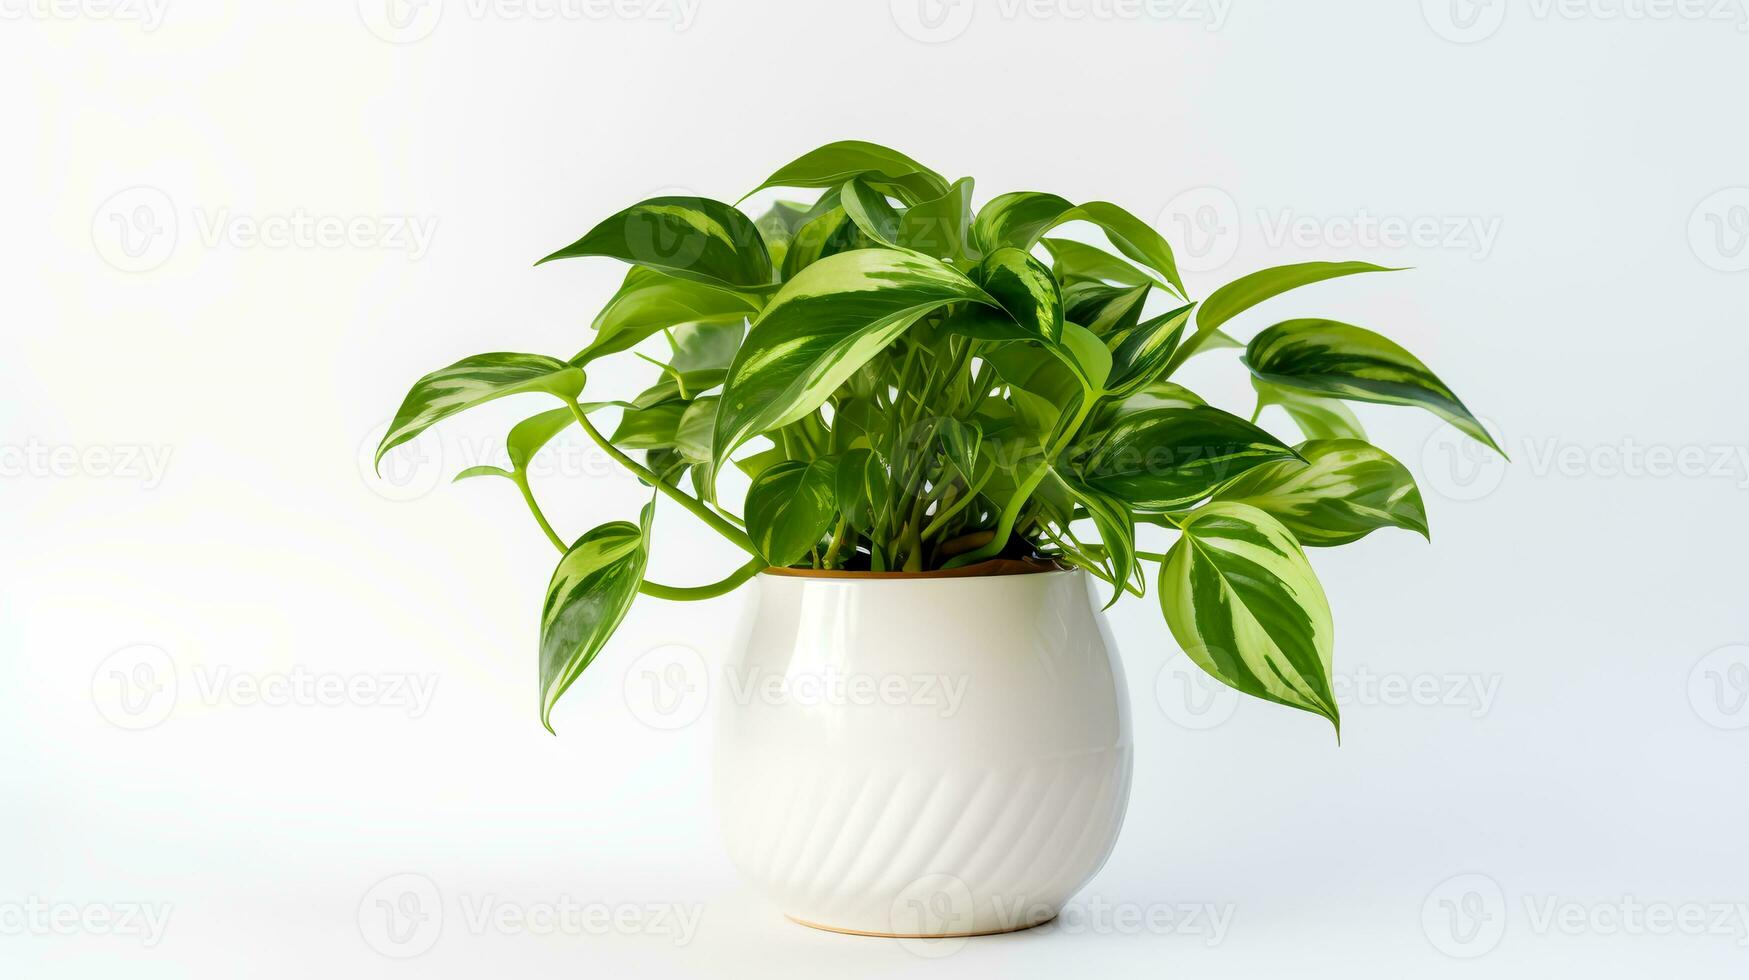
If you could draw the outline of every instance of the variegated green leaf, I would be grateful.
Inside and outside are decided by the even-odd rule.
[[[972,178],[964,178],[954,183],[946,193],[934,199],[922,201],[904,211],[899,218],[898,245],[938,258],[951,259],[965,257],[971,254],[970,241]]]
[[[1182,344],[1168,365],[1167,374],[1174,372],[1185,360],[1205,349],[1242,346],[1219,329],[1234,317],[1269,299],[1301,286],[1361,273],[1399,271],[1362,262],[1308,262],[1264,269],[1250,274],[1219,288],[1202,303],[1196,313],[1194,331]]]
[[[1076,475],[1083,484],[1127,502],[1132,510],[1155,513],[1177,510],[1204,499],[1254,467],[1277,460],[1294,458],[1293,451],[1263,430],[1239,418],[1211,407],[1154,409],[1118,417],[1113,425],[1098,436],[1092,450],[1078,467]]]
[[[672,353],[667,366],[682,374],[719,370],[726,371],[741,343],[745,332],[744,324],[739,319],[727,322],[711,323],[683,323],[667,333]]]
[[[1111,575],[1116,584],[1108,608],[1115,604],[1122,594],[1124,584],[1129,581],[1136,568],[1135,517],[1124,501],[1079,482],[1072,477],[1058,472],[1059,482],[1068,492],[1073,501],[1086,509],[1098,532],[1105,548]]]
[[[686,405],[675,430],[673,448],[690,464],[709,465],[712,461],[711,445],[717,408],[720,400],[719,396],[705,396]]]
[[[1241,692],[1322,715],[1341,729],[1332,683],[1333,626],[1326,597],[1301,549],[1287,529],[1266,513],[1244,504],[1223,502],[1208,505],[1188,516],[1160,571],[1159,594],[1171,632],[1187,655],[1210,675]]]
[[[776,171],[747,195],[772,187],[834,187],[859,176],[876,189],[893,191],[910,204],[936,199],[948,191],[948,182],[937,173],[896,150],[864,141],[847,140],[831,143],[808,152]]]
[[[1426,408],[1483,444],[1500,452],[1492,437],[1450,389],[1420,361],[1397,344],[1365,328],[1323,319],[1303,319],[1284,322],[1261,332],[1248,346],[1245,358],[1255,376],[1269,383],[1342,399]]]
[[[876,516],[885,505],[888,487],[887,472],[876,455],[869,449],[853,449],[840,457],[835,474],[835,498],[839,509],[851,527],[863,532],[870,531]]]
[[[1053,271],[1057,278],[1065,283],[1077,280],[1096,280],[1131,287],[1156,284],[1157,280],[1139,268],[1096,247],[1069,239],[1045,238],[1041,240],[1053,259]]]
[[[1129,330],[1137,325],[1150,288],[1146,285],[1135,287],[1116,287],[1093,281],[1080,281],[1068,286],[1063,293],[1066,316],[1071,321],[1082,324],[1095,334],[1104,337]]]
[[[718,414],[714,445],[719,461],[752,435],[793,422],[821,407],[837,387],[920,318],[951,302],[994,303],[980,288],[950,266],[922,255],[886,249],[867,249],[835,255],[811,265],[776,293],[751,329],[731,368]]]
[[[559,561],[547,590],[541,618],[540,683],[540,716],[542,724],[552,732],[551,713],[555,704],[600,651],[625,616],[637,594],[646,567],[648,534],[654,503],[644,507],[641,526],[619,521],[596,527],[579,538]]]
[[[1145,388],[1162,374],[1186,327],[1192,308],[1188,306],[1158,316],[1127,331],[1111,336],[1113,368],[1107,386],[1109,393],[1117,397],[1125,398]]]
[[[539,263],[580,256],[606,256],[667,272],[674,276],[731,289],[764,289],[772,283],[773,267],[763,239],[752,221],[731,205],[705,198],[672,196],[647,199],[607,219],[577,241],[541,259]]]
[[[845,212],[863,233],[876,241],[890,246],[896,244],[899,232],[900,220],[899,214],[884,194],[857,178],[846,182],[842,187],[840,200]]]
[[[1170,246],[1156,230],[1120,207],[1108,202],[1092,202],[1077,206],[1056,195],[1034,192],[1015,192],[999,196],[981,209],[974,223],[974,237],[986,253],[1007,246],[1030,250],[1046,232],[1059,225],[1079,220],[1096,224],[1123,255],[1159,273],[1172,288],[1182,295],[1184,291]]]
[[[821,213],[807,222],[799,231],[787,251],[783,261],[781,278],[786,283],[794,279],[803,269],[825,257],[874,245],[874,241],[863,234],[843,207],[836,206]]]
[[[1062,337],[1064,318],[1064,303],[1056,281],[1042,264],[1020,249],[1004,248],[991,253],[970,271],[971,278],[1005,310],[1018,328],[1002,339],[1031,339],[1054,343]],[[988,307],[971,307],[975,310],[984,310]]]
[[[685,401],[674,400],[643,408],[629,408],[624,411],[619,424],[610,438],[610,442],[623,449],[647,450],[672,448],[682,419],[688,406]]]
[[[1366,440],[1365,429],[1351,409],[1340,401],[1269,383],[1253,377],[1253,385],[1258,394],[1257,412],[1270,405],[1280,406],[1301,430],[1305,437],[1312,440],[1339,439]]]
[[[518,353],[491,353],[472,356],[419,379],[406,397],[381,442],[374,458],[377,465],[388,451],[416,437],[428,427],[452,415],[503,396],[531,392],[544,392],[570,401],[580,394],[586,381],[584,371],[549,356]]]
[[[946,458],[955,471],[969,484],[975,482],[977,473],[977,462],[981,452],[983,435],[981,427],[976,421],[948,418],[940,420],[937,431]]]
[[[746,497],[747,532],[764,558],[774,566],[782,567],[797,563],[816,547],[831,526],[837,513],[835,492],[836,464],[832,459],[818,459],[808,462],[786,461],[765,469],[752,483]]]
[[[607,354],[627,350],[661,330],[686,324],[737,324],[757,313],[759,303],[751,296],[668,275],[653,269],[636,267],[629,271],[622,287],[594,319],[595,339],[572,360],[580,366]]]
[[[1290,530],[1304,547],[1328,547],[1351,543],[1382,527],[1400,527],[1428,536],[1427,520],[1421,495],[1408,469],[1382,450],[1360,440],[1310,440],[1296,447],[1303,460],[1285,460],[1254,468],[1218,493],[1215,499],[1248,504],[1270,514]]]

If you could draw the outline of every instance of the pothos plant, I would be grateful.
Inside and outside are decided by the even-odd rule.
[[[813,203],[776,202],[756,220],[729,204],[701,197],[663,196],[632,205],[541,261],[597,256],[631,263],[623,284],[595,318],[590,342],[570,359],[530,353],[481,353],[429,374],[413,385],[380,446],[377,458],[449,416],[499,397],[535,391],[559,402],[508,432],[508,468],[480,466],[460,474],[510,480],[561,557],[544,598],[540,642],[540,718],[550,731],[552,707],[602,649],[638,595],[683,601],[723,595],[768,566],[911,573],[970,568],[994,560],[1030,560],[1084,569],[1118,598],[1154,587],[1173,637],[1201,669],[1242,692],[1340,721],[1332,689],[1332,614],[1303,549],[1349,544],[1384,526],[1428,533],[1423,503],[1410,472],[1366,438],[1346,400],[1422,407],[1497,450],[1483,426],[1419,359],[1371,329],[1323,318],[1285,319],[1240,344],[1222,329],[1246,309],[1301,285],[1387,269],[1362,262],[1308,262],[1256,271],[1193,301],[1162,235],[1117,205],[1034,192],[1003,193],[974,211],[970,177],[952,182],[902,153],[863,141],[822,146],[777,170],[747,196],[772,187],[819,189]],[[614,521],[569,538],[550,525],[529,486],[529,460],[571,425],[655,491],[638,522]],[[697,586],[660,585],[645,575],[657,500],[665,497],[745,551],[749,560],[716,583]],[[1237,347],[1258,395],[1250,419],[1214,407],[1172,379],[1192,356]],[[589,372],[628,352],[653,364],[656,381],[632,400],[584,401]],[[1282,439],[1255,424],[1265,405],[1281,407],[1304,438]],[[749,480],[739,506],[718,494],[719,476],[732,466]],[[1138,524],[1177,536],[1165,553],[1138,548]],[[1109,249],[1051,233],[1068,224],[1097,228]],[[662,334],[665,359],[635,351]]]

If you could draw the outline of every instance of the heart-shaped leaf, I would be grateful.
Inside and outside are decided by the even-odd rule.
[[[587,256],[605,256],[667,272],[673,276],[730,289],[764,289],[773,282],[772,262],[759,232],[750,219],[730,205],[705,198],[674,196],[649,199],[611,216],[574,243],[541,259],[536,265],[557,259]]]
[[[719,462],[750,436],[794,422],[822,406],[836,388],[919,319],[952,302],[994,303],[981,289],[952,267],[922,255],[886,249],[866,249],[834,255],[811,265],[776,293],[751,329],[729,372],[718,414],[714,445]]]
[[[1125,502],[1133,511],[1163,512],[1181,509],[1207,497],[1255,466],[1278,460],[1294,458],[1294,452],[1265,431],[1233,415],[1208,406],[1158,409],[1121,416],[1097,438],[1091,453],[1077,467],[1076,476],[1084,484]]]
[[[374,460],[378,464],[388,451],[410,440],[434,424],[464,410],[507,395],[540,391],[567,400],[576,399],[585,385],[584,371],[549,356],[519,353],[489,353],[470,357],[420,378],[408,393],[377,449]]]
[[[910,204],[935,199],[948,192],[948,182],[937,173],[898,151],[866,141],[847,140],[830,143],[804,154],[775,172],[752,191],[747,196],[770,187],[834,187],[859,176],[876,189],[893,191]]]
[[[1272,384],[1350,400],[1419,407],[1431,411],[1498,453],[1502,450],[1454,393],[1418,359],[1395,343],[1367,329],[1331,320],[1302,319],[1280,323],[1260,333],[1247,347],[1245,360],[1257,378]]]
[[[1031,339],[1054,343],[1061,338],[1065,315],[1063,297],[1051,272],[1026,252],[1016,248],[1003,248],[990,253],[971,272],[971,278],[1000,305],[1013,321],[1013,328],[1004,339]],[[969,307],[973,310],[986,310],[988,307]]]
[[[974,223],[974,238],[986,253],[1007,246],[1030,250],[1046,232],[1059,225],[1078,220],[1090,222],[1101,228],[1110,242],[1125,256],[1159,273],[1172,288],[1182,295],[1184,291],[1170,246],[1155,229],[1117,205],[1098,201],[1076,206],[1056,195],[1036,192],[1014,192],[996,197],[981,209]]]
[[[1384,451],[1359,440],[1309,440],[1296,448],[1303,460],[1286,460],[1255,467],[1216,494],[1216,500],[1244,503],[1264,511],[1284,524],[1305,547],[1332,547],[1357,541],[1378,528],[1396,526],[1428,536],[1427,518],[1421,495],[1408,469]]]
[[[543,726],[553,732],[550,718],[553,706],[593,660],[625,616],[637,594],[646,565],[648,532],[654,509],[654,502],[644,508],[640,526],[621,521],[598,526],[581,536],[559,561],[547,589],[541,620],[540,681],[541,689],[540,716]]]
[[[742,321],[755,315],[758,308],[757,301],[746,295],[671,276],[653,269],[638,267],[631,269],[619,290],[594,320],[595,339],[572,360],[580,366],[602,356],[630,349],[646,338],[663,329],[689,324],[725,324],[737,329]]]
[[[1213,677],[1241,692],[1322,715],[1341,728],[1332,683],[1333,630],[1328,602],[1302,550],[1287,529],[1263,511],[1240,503],[1222,502],[1203,507],[1184,520],[1181,537],[1168,553],[1159,575],[1160,600],[1171,631],[1186,654]]]
[[[774,566],[783,567],[798,562],[817,546],[832,524],[837,512],[835,491],[836,463],[830,459],[817,459],[809,462],[785,461],[764,470],[749,488],[746,500],[747,532],[764,558]]]

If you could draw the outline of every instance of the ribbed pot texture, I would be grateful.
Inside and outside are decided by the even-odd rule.
[[[1082,571],[1051,571],[981,577],[933,578],[758,576],[757,609],[720,692],[715,783],[723,834],[733,861],[784,913],[805,924],[847,932],[905,936],[979,935],[1029,927],[1047,921],[1097,872],[1111,852],[1124,815],[1133,768],[1128,694],[1114,643]]]

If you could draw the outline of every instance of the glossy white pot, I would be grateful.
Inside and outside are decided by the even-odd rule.
[[[780,571],[760,574],[751,628],[720,686],[715,790],[726,843],[734,863],[790,917],[805,924],[838,931],[897,936],[977,935],[1026,928],[1047,921],[1098,871],[1110,853],[1123,819],[1131,779],[1132,749],[1127,690],[1117,652],[1084,572],[1052,570],[970,577],[888,576]]]

